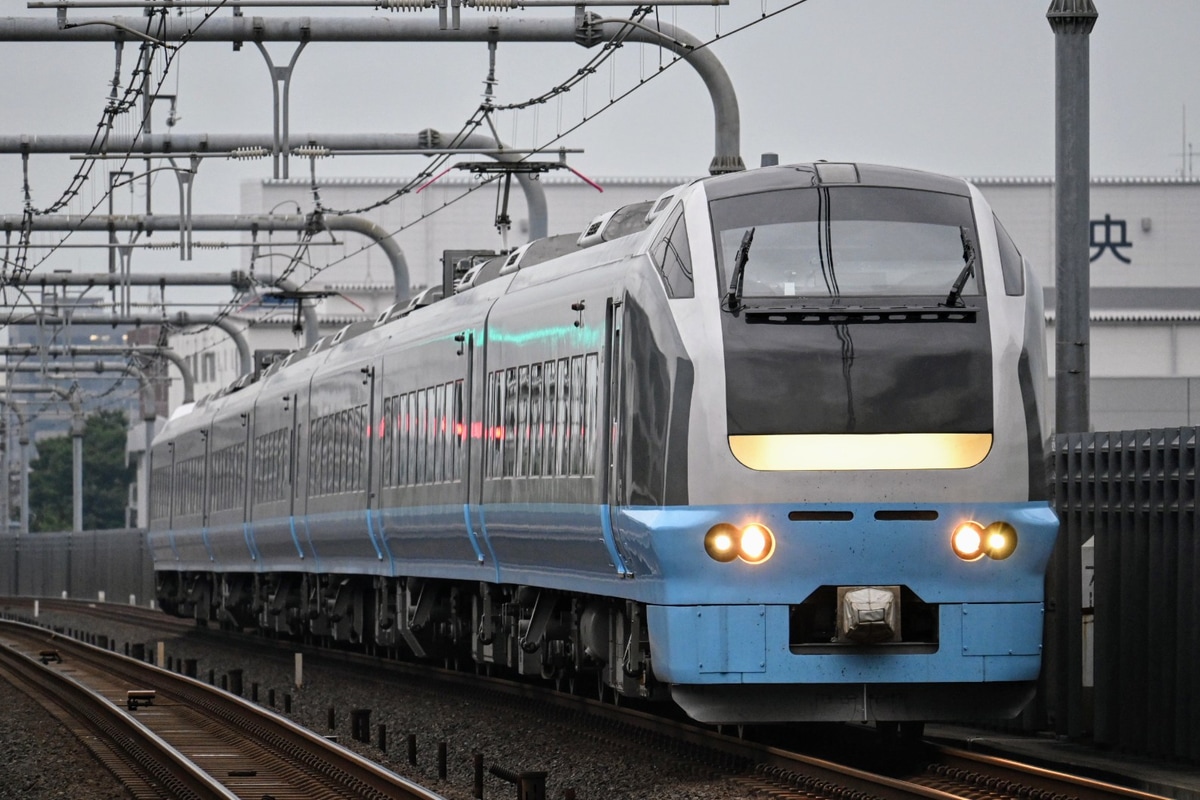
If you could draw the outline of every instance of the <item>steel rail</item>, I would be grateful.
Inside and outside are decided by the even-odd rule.
[[[236,796],[204,772],[144,725],[73,678],[35,662],[33,657],[22,653],[13,646],[0,647],[0,662],[27,687],[58,705],[64,714],[84,725],[111,748],[113,755],[129,768],[143,786],[136,787],[135,797],[169,796],[183,799],[208,800],[238,800]],[[2,638],[9,641],[8,623]]]
[[[929,750],[936,755],[937,764],[929,772],[952,778],[967,785],[973,785],[992,792],[1008,794],[1030,789],[1042,792],[1044,796],[1064,796],[1086,800],[1161,800],[1161,796],[1097,780],[1020,762],[1007,758],[968,751],[944,745],[932,745]],[[1027,792],[1027,796],[1037,796]]]
[[[261,798],[265,782],[277,781],[278,789],[268,786],[272,795],[285,794],[289,787],[300,792],[299,796],[334,796],[372,800],[440,800],[444,798],[268,710],[193,679],[71,639],[55,636],[55,645],[77,675],[91,671],[96,677],[82,677],[80,683],[112,683],[155,691],[154,704],[139,713],[148,728],[157,729],[166,741],[197,762],[197,769],[221,770],[225,788],[233,793],[228,797]],[[52,634],[22,623],[8,622],[4,625],[24,629],[28,635],[45,638]]]
[[[275,654],[280,648],[342,665],[369,680],[379,680],[381,668],[391,675],[405,675],[484,692],[489,695],[509,695],[602,721],[626,737],[629,726],[672,742],[679,742],[755,764],[754,774],[731,775],[731,779],[744,782],[749,789],[779,797],[817,796],[941,800],[966,797],[1015,798],[1030,800],[1069,798],[1076,800],[1160,800],[1157,795],[1090,778],[1002,758],[924,742],[918,747],[900,747],[888,756],[901,758],[904,770],[889,768],[890,776],[878,775],[871,766],[854,766],[795,752],[791,746],[749,741],[703,727],[538,686],[421,665],[377,659],[365,655],[263,639],[252,635],[204,630],[203,634],[234,648],[243,656],[256,651]],[[847,729],[862,739],[846,747],[860,753],[875,753],[888,747],[874,730]],[[109,620],[127,612],[131,624],[141,624],[150,611],[112,604],[103,613]],[[93,615],[96,611],[77,601],[42,601],[45,607]],[[588,731],[598,732],[594,721]]]

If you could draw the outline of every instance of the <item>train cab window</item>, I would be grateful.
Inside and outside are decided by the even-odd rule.
[[[747,243],[741,286],[744,297],[809,297],[946,295],[964,274],[959,296],[983,294],[982,272],[977,266],[966,273],[968,245],[979,252],[969,197],[939,192],[885,187],[843,186],[779,190],[713,200],[710,204],[721,287],[729,287],[738,251]]]
[[[998,219],[994,217],[996,233],[999,245],[1002,272],[1006,295],[1013,296],[1023,296],[1025,291],[1024,279],[1023,258],[1013,241]]]
[[[694,298],[694,288],[692,264],[682,206],[680,203],[667,221],[659,238],[651,247],[651,255],[660,272],[669,297],[678,298]]]

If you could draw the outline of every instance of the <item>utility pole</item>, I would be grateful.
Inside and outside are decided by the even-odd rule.
[[[1090,370],[1090,281],[1089,194],[1090,190],[1089,137],[1089,37],[1099,14],[1091,0],[1053,0],[1046,15],[1056,40],[1056,172],[1055,181],[1056,245],[1056,407],[1055,430],[1058,434],[1085,432],[1090,428],[1089,390]]]
[[[1056,460],[1059,447],[1077,445],[1090,428],[1089,393],[1090,371],[1090,291],[1089,37],[1099,14],[1091,0],[1053,0],[1046,15],[1056,41],[1056,174],[1055,178],[1056,250],[1056,314],[1055,337],[1056,371]],[[1064,519],[1048,569],[1046,585],[1045,639],[1048,657],[1041,686],[1048,691],[1044,701],[1057,733],[1076,739],[1084,734],[1082,612],[1082,526]]]

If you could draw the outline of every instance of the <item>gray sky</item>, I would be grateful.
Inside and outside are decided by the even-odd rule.
[[[875,161],[968,176],[1054,174],[1054,37],[1044,17],[1049,0],[811,0],[738,34],[731,30],[789,4],[783,0],[734,0],[730,8],[663,9],[660,14],[704,40],[723,34],[713,48],[729,72],[740,99],[743,159],[754,167],[763,151],[777,151],[784,162],[818,159]],[[1183,108],[1188,107],[1190,140],[1200,140],[1200,3],[1195,0],[1095,0],[1100,16],[1091,40],[1092,170],[1094,175],[1173,176],[1182,170]],[[486,45],[406,44],[310,45],[299,58],[293,87],[291,128],[295,132],[457,130],[479,104],[488,63]],[[563,145],[586,149],[571,162],[588,176],[703,174],[713,154],[713,120],[709,96],[695,72],[682,63],[663,73],[565,139]],[[110,90],[114,50],[112,44],[5,43],[6,80],[0,83],[3,134],[91,134]],[[270,132],[270,82],[262,58],[251,45],[235,53],[227,44],[194,43],[182,49],[163,88],[179,95],[179,132]],[[497,101],[509,104],[541,93],[569,76],[595,52],[564,44],[501,44],[498,55]],[[578,122],[585,103],[580,89],[533,112],[498,116],[498,133],[517,147],[529,147]],[[270,176],[269,161],[234,163],[209,160],[196,178],[196,212],[238,212],[240,181]],[[630,45],[586,84],[588,113],[658,69],[659,51]],[[413,175],[422,165],[421,159],[340,157],[318,163],[320,175]],[[52,202],[78,164],[60,156],[36,156],[30,162],[35,206]],[[20,157],[0,156],[2,213],[21,212]],[[163,175],[154,194],[157,211],[176,212],[174,180]],[[77,214],[102,197],[100,176],[69,210]],[[33,11],[17,0],[0,5],[11,16],[53,15],[53,11]],[[145,201],[125,191],[116,200],[117,211],[140,211]],[[309,8],[299,14],[324,16],[377,13]],[[513,13],[569,17],[569,7]],[[271,45],[276,62],[287,62],[292,45]],[[293,161],[293,176],[307,175],[307,164]],[[135,49],[127,47],[124,74],[126,81]],[[80,256],[64,254],[64,266],[75,266]],[[609,8],[605,15],[625,15],[629,10]],[[165,113],[154,124],[162,132]]]

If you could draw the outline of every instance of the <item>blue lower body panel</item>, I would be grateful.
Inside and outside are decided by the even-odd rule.
[[[833,510],[818,505],[628,510],[622,520],[623,544],[642,580],[654,677],[671,685],[674,699],[695,719],[717,723],[810,720],[883,720],[1012,717],[1029,698],[1041,664],[1044,572],[1058,525],[1045,503],[920,506],[922,513],[898,520],[868,504],[840,504]],[[901,623],[913,612],[913,633],[877,644],[862,644],[830,633],[841,610],[838,592],[864,586],[896,587]],[[775,551],[765,563],[716,562],[703,549],[703,533],[716,522],[765,524],[775,535]],[[965,519],[1008,522],[1018,530],[1018,547],[1008,558],[963,561],[949,548],[952,529]]]

